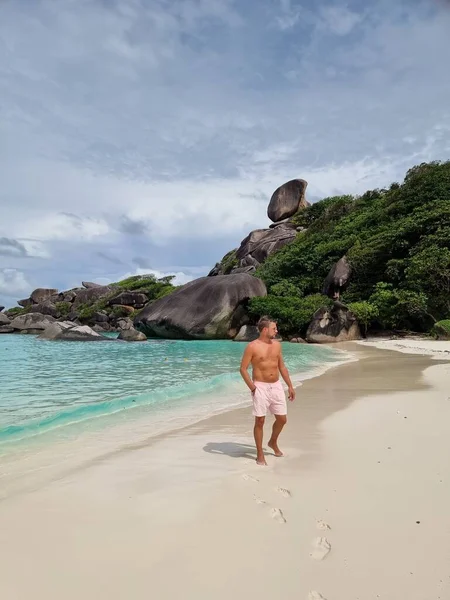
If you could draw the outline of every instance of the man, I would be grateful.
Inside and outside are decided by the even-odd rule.
[[[274,339],[278,333],[276,323],[267,317],[263,317],[258,321],[259,338],[247,345],[242,358],[240,372],[252,395],[253,407],[253,413],[255,417],[254,434],[257,452],[256,461],[258,465],[267,465],[262,448],[264,423],[267,410],[276,417],[268,445],[274,452],[275,456],[279,457],[284,456],[278,446],[278,438],[287,420],[287,408],[286,399],[282,384],[279,378],[280,374],[288,386],[288,396],[290,401],[295,400],[295,392],[282,356],[281,344]],[[248,368],[252,364],[252,379],[249,375]]]

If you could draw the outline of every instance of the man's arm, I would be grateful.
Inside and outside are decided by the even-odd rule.
[[[250,377],[248,372],[248,368],[251,362],[253,354],[253,349],[251,344],[248,344],[244,352],[241,362],[240,373],[246,384],[252,393],[255,391],[256,387]]]
[[[288,387],[288,396],[290,401],[293,401],[295,398],[295,390],[292,384],[287,367],[285,365],[282,354],[281,343],[280,346],[280,350],[278,364],[280,373],[282,377],[286,383]]]

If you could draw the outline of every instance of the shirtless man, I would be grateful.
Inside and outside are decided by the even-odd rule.
[[[255,417],[254,434],[257,452],[256,461],[258,465],[267,465],[262,448],[264,423],[267,410],[276,417],[268,445],[274,452],[275,456],[279,457],[284,456],[277,444],[278,437],[287,421],[287,408],[286,399],[282,384],[279,378],[280,374],[288,386],[288,396],[290,401],[295,400],[295,392],[282,356],[281,344],[274,339],[278,333],[276,323],[267,317],[262,317],[257,325],[260,335],[258,339],[248,344],[244,352],[241,363],[240,372],[252,395],[253,407],[253,413]],[[252,379],[249,375],[248,368],[252,364]]]

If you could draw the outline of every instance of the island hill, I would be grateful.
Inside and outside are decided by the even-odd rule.
[[[171,277],[136,276],[104,287],[84,281],[81,287],[63,292],[53,289],[37,289],[17,307],[0,313],[0,333],[24,332],[37,333],[48,339],[104,339],[103,332],[119,331],[121,340],[144,340],[148,337],[179,339],[221,339],[250,340],[256,336],[256,321],[264,313],[276,319],[283,339],[324,343],[357,339],[374,329],[429,333],[440,339],[450,339],[450,162],[420,164],[409,170],[402,184],[394,183],[387,189],[376,189],[359,196],[346,195],[327,198],[311,205],[306,200],[307,181],[296,179],[281,185],[271,196],[267,213],[273,224],[268,228],[252,231],[240,244],[215,265],[208,275],[181,286],[173,286]]]

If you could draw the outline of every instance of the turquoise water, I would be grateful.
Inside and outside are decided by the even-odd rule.
[[[84,423],[125,410],[144,410],[146,415],[156,415],[169,408],[173,411],[183,408],[195,414],[201,407],[203,414],[231,407],[248,395],[239,374],[239,367],[244,344],[226,341],[185,341],[155,340],[135,344],[114,342],[96,343],[43,341],[28,335],[0,335],[0,443],[21,440],[68,425]],[[305,379],[313,371],[343,359],[342,354],[325,347],[291,344],[283,344],[283,352],[286,364],[294,379]]]

